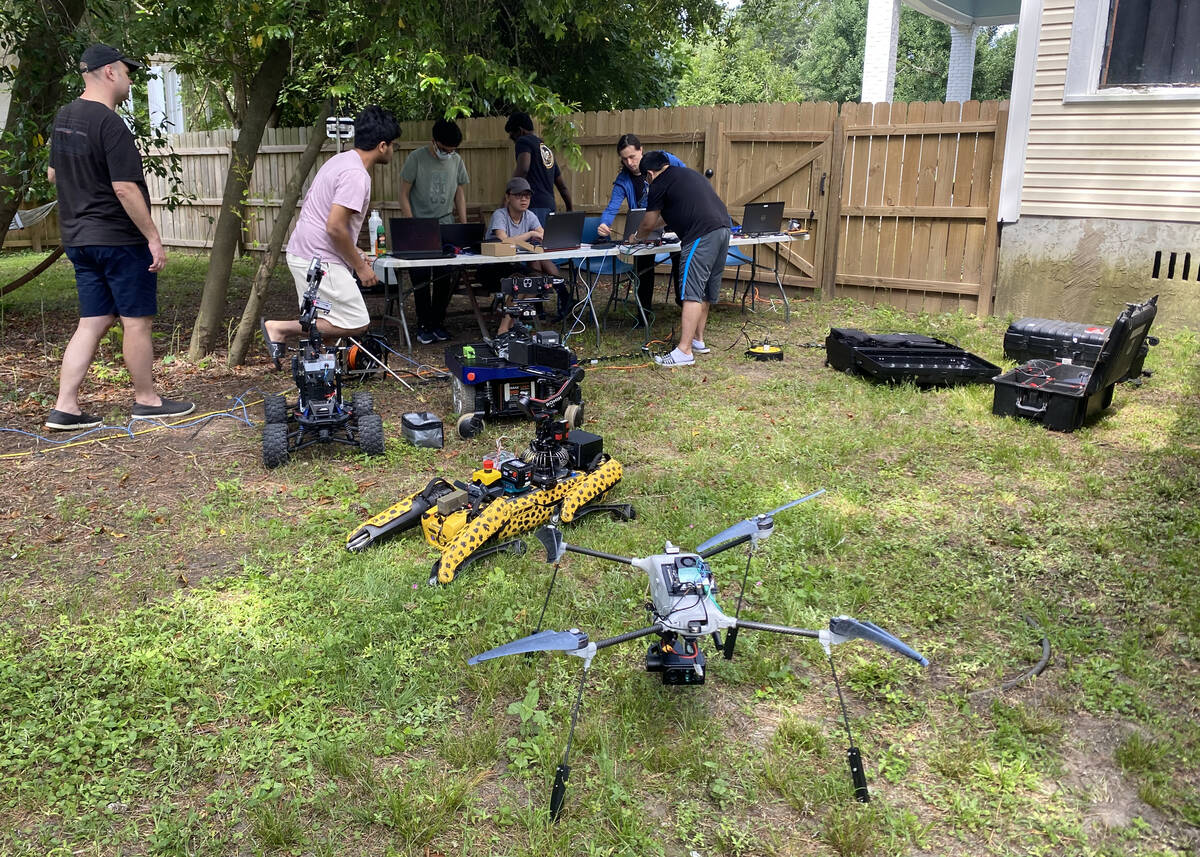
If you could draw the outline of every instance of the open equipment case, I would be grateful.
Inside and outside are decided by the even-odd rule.
[[[1000,368],[948,342],[920,334],[870,334],[858,329],[832,328],[826,340],[826,362],[834,368],[849,374],[861,375],[882,382],[898,383],[911,382],[921,386],[947,386],[976,382],[986,382],[1000,372]]]
[[[1157,314],[1157,295],[1146,302],[1128,304],[1108,331],[1094,365],[1080,365],[1069,359],[1034,359],[1013,370],[996,376],[992,413],[1003,416],[1015,416],[1040,422],[1049,430],[1070,432],[1080,428],[1089,417],[1108,408],[1112,401],[1115,384],[1130,377],[1135,362],[1140,367],[1148,332]]]

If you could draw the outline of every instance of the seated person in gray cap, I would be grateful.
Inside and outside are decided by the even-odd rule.
[[[534,244],[540,243],[544,232],[542,225],[530,208],[532,193],[529,182],[523,178],[517,177],[509,180],[505,194],[505,206],[496,210],[493,214],[488,229],[488,238],[519,240]],[[547,258],[527,262],[530,273],[556,277],[560,275],[555,263]],[[569,297],[564,298],[565,288],[559,288],[560,318],[564,315]],[[513,320],[506,315],[497,332],[501,334],[512,328]],[[519,272],[520,268],[508,271],[505,275]]]

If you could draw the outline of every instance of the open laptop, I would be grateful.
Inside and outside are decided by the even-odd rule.
[[[609,238],[595,242],[590,246],[602,248],[614,246],[620,243],[631,243],[646,213],[646,209],[631,209],[627,215],[623,233],[611,232]],[[648,241],[663,240],[663,227],[653,231],[646,239]]]
[[[751,203],[746,204],[742,220],[740,235],[745,237],[779,233],[782,225],[784,201],[771,202]]]
[[[549,214],[543,226],[544,230],[541,245],[544,251],[561,250],[572,250],[580,248],[584,225],[585,211],[573,212],[555,213]]]
[[[440,225],[440,238],[443,248],[452,252],[458,251],[476,254],[481,253],[480,246],[483,240],[486,227],[481,223],[445,223]]]
[[[392,245],[388,255],[394,258],[411,259],[440,258],[445,256],[438,220],[434,218],[390,218],[389,223]]]

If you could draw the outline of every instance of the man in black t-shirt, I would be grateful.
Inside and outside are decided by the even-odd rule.
[[[573,205],[569,190],[562,176],[553,151],[538,137],[533,133],[533,122],[528,114],[518,112],[510,115],[505,126],[505,131],[514,142],[516,162],[512,177],[526,179],[529,183],[533,194],[529,210],[537,216],[540,223],[545,223],[547,215],[556,211],[554,192],[556,186],[563,199],[567,211],[572,211]]]
[[[651,181],[646,211],[634,241],[646,238],[653,230],[668,227],[679,235],[683,268],[680,290],[683,302],[680,343],[668,355],[654,357],[660,365],[674,367],[694,365],[694,353],[704,354],[711,350],[704,343],[705,328],[710,305],[718,301],[731,233],[728,211],[707,180],[699,173],[685,166],[672,166],[663,151],[652,151],[642,156],[641,173]]]
[[[101,338],[119,318],[123,328],[123,356],[134,387],[134,418],[163,418],[187,415],[194,409],[193,403],[162,398],[156,391],[153,376],[152,324],[157,311],[157,274],[167,262],[159,232],[151,217],[150,200],[139,153],[132,134],[114,108],[130,94],[130,71],[143,67],[112,47],[96,43],[83,52],[79,66],[85,86],[82,96],[60,109],[53,122],[48,178],[57,186],[61,237],[66,254],[74,265],[81,319],[64,352],[57,400],[44,425],[52,430],[71,430],[99,426],[102,418],[82,412],[77,397]]]

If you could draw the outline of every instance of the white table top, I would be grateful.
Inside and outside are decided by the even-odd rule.
[[[563,260],[593,258],[620,255],[618,245],[593,249],[589,244],[574,250],[548,250],[542,253],[520,252],[511,256],[495,256],[465,253],[449,257],[437,257],[426,259],[405,259],[386,256],[372,260],[378,276],[385,269],[401,269],[425,267],[444,267],[529,262],[540,259]],[[735,234],[731,237],[730,246],[734,247],[791,242],[797,237],[783,233],[743,237]],[[631,245],[639,248],[629,255],[640,256],[676,252],[682,249],[679,242],[656,245]]]

